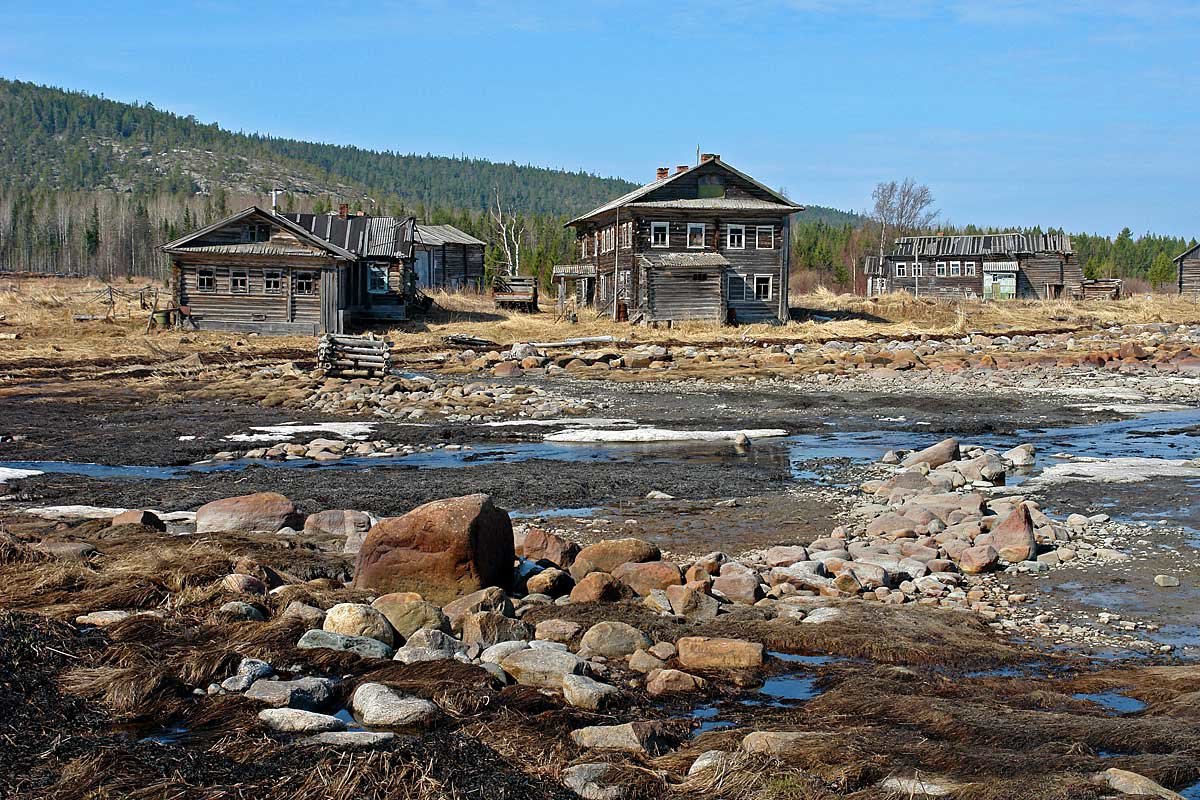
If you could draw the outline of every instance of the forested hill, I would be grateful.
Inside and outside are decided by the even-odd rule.
[[[501,186],[507,206],[522,213],[563,215],[583,212],[635,187],[626,180],[524,165],[495,163],[479,159],[377,152],[352,146],[326,144],[233,132],[144,104],[127,104],[84,93],[0,79],[0,183],[51,188],[67,191],[105,189],[143,194],[213,191],[218,186],[235,195],[265,194],[277,186],[297,195],[337,194],[347,198],[383,195],[413,207],[484,210],[496,188]]]

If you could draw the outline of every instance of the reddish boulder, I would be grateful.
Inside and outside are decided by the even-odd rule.
[[[991,538],[990,543],[1004,560],[1013,563],[1033,559],[1037,554],[1037,544],[1034,527],[1029,506],[1025,503],[1021,503],[991,530]]]
[[[721,575],[713,580],[712,590],[732,602],[752,605],[763,597],[758,574],[754,572],[734,572],[727,574],[724,569]]]
[[[579,545],[562,537],[539,528],[530,528],[525,535],[523,543],[523,554],[525,558],[535,561],[547,561],[563,569],[568,569],[574,561],[580,550]]]
[[[906,467],[915,465],[923,462],[928,464],[931,469],[936,468],[950,462],[958,460],[960,456],[960,449],[958,441],[952,437],[910,455],[902,460],[901,464]]]
[[[338,537],[344,541],[343,553],[357,553],[372,526],[372,518],[364,512],[352,510],[326,510],[308,516],[305,521],[304,532],[309,535],[321,535]]]
[[[665,561],[651,561],[647,562],[631,562],[620,565],[610,574],[640,596],[646,596],[656,589],[664,589],[682,583],[682,576],[678,565]]]
[[[987,571],[996,565],[999,557],[997,552],[991,545],[981,545],[962,549],[958,555],[959,567],[962,572],[968,574],[977,574]]]
[[[195,522],[197,533],[232,531],[265,531],[273,533],[284,527],[299,528],[303,523],[303,518],[292,501],[278,493],[267,492],[216,500],[203,505],[197,510]]]
[[[166,531],[166,524],[152,511],[138,510],[129,510],[116,515],[112,519],[111,524],[115,526],[131,524],[139,525],[161,531]]]
[[[760,643],[728,638],[694,637],[682,637],[677,642],[679,663],[685,667],[703,670],[724,669],[745,669],[761,667],[763,661],[763,647]]]
[[[584,548],[579,552],[571,569],[572,575],[577,581],[589,572],[611,572],[621,565],[630,562],[646,562],[660,560],[661,554],[657,546],[636,538],[626,538],[617,540],[605,540]]]
[[[575,603],[614,601],[620,599],[621,595],[620,583],[611,574],[600,572],[591,572],[581,579],[570,592],[570,602]]]
[[[402,516],[383,520],[371,529],[358,554],[353,587],[378,592],[415,591],[431,602],[445,602],[487,587],[509,587],[513,579],[514,552],[512,526],[507,512],[494,506],[489,495],[477,494],[427,503]]]

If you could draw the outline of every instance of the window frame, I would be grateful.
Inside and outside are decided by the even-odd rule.
[[[769,273],[757,273],[752,275],[748,285],[750,297],[744,299],[758,302],[771,302],[774,298],[774,275]],[[760,279],[766,279],[767,293],[767,297],[759,298],[757,290]]]
[[[962,277],[962,261],[949,261],[949,277]]]
[[[283,290],[283,270],[272,270],[268,269],[263,271],[263,288],[262,293],[265,295],[271,295],[282,294]],[[276,283],[275,288],[269,287],[272,280]]]
[[[390,291],[390,271],[386,263],[372,262],[368,262],[367,267],[367,288],[368,294],[375,295],[387,295]],[[377,279],[380,270],[382,273],[383,279],[382,283],[383,289],[373,288],[373,280]]]
[[[687,222],[686,237],[685,241],[687,249],[705,249],[706,245],[707,223]],[[697,245],[692,244],[692,231],[698,227],[700,234],[700,243]]]
[[[318,273],[312,270],[301,270],[293,273],[293,294],[304,296],[315,296],[317,293],[318,281],[317,277]],[[301,290],[301,283],[306,280],[310,285],[310,289],[306,291]]]
[[[670,245],[670,221],[651,221],[650,243],[650,247],[657,249],[669,249]],[[656,244],[656,231],[661,230],[665,231],[664,243]]]
[[[726,231],[726,249],[733,250],[745,250],[745,232],[746,226],[743,224],[728,224]],[[735,245],[733,242],[733,236],[735,229],[740,237],[740,243]]]
[[[917,278],[924,277],[923,271],[923,267],[922,263],[918,261],[914,261],[912,264],[913,270],[912,277]]]
[[[973,277],[977,276],[977,271],[976,262],[972,261],[963,263],[963,272],[964,276]]]
[[[899,278],[907,278],[908,276],[907,272],[908,266],[908,262],[896,262],[894,265],[894,277]]]
[[[216,272],[215,268],[198,268],[196,281],[197,291],[207,293],[215,293],[216,289]],[[206,288],[203,279],[207,277],[209,284]]]
[[[756,247],[757,250],[775,250],[775,225],[760,225],[755,227]],[[762,245],[762,233],[769,230],[769,243],[766,247]]]
[[[947,277],[947,262],[941,261],[936,263],[936,277]]]
[[[249,269],[244,268],[236,269],[231,268],[229,272],[229,290],[231,294],[248,294],[250,289]],[[237,285],[238,281],[242,283],[241,289]]]

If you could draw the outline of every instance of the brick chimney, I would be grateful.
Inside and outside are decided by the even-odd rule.
[[[676,174],[682,173],[688,170],[688,165],[676,165]]]
[[[346,203],[340,203],[338,207],[338,218],[344,220],[348,218],[349,212],[349,205]]]
[[[660,180],[665,178],[669,176],[669,167],[658,167],[656,170],[656,179]]]
[[[720,160],[720,155],[711,153],[703,153],[700,160],[702,164],[711,161],[716,160]]]

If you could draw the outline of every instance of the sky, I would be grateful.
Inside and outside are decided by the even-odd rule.
[[[876,182],[911,177],[930,186],[943,219],[953,224],[1062,226],[1072,231],[1116,234],[1121,228],[1200,238],[1200,0],[729,0],[566,2],[523,0],[418,0],[318,4],[140,0],[105,3],[59,0],[44,4],[7,3],[0,7],[0,75],[137,101],[233,129],[397,151],[480,157],[650,181],[657,166],[694,163],[697,149],[713,153],[799,202],[862,211]]]

